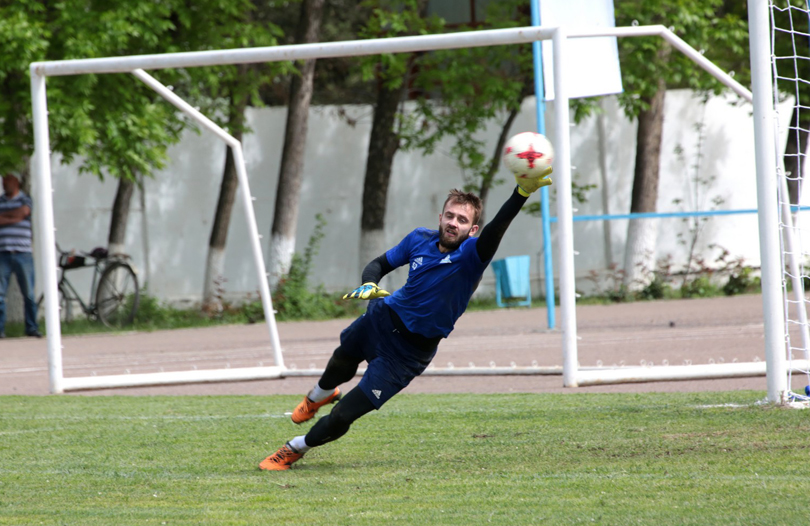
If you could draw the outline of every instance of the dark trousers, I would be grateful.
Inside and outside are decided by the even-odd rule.
[[[24,300],[25,328],[26,335],[38,332],[37,315],[37,305],[34,298],[34,268],[33,257],[30,252],[0,252],[0,333],[5,332],[6,314],[6,295],[11,274],[15,275]]]

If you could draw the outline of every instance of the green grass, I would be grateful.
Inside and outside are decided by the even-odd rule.
[[[79,525],[180,524],[412,525],[533,524],[777,525],[806,523],[810,424],[807,412],[755,404],[765,393],[731,392],[724,393],[630,394],[399,395],[384,408],[361,419],[343,439],[311,451],[288,472],[266,473],[255,469],[259,461],[302,430],[281,416],[299,400],[294,396],[240,397],[2,397],[0,416],[0,524],[75,524]]]

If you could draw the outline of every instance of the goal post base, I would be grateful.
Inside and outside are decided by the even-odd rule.
[[[236,381],[259,380],[283,378],[284,368],[276,366],[207,370],[174,371],[168,372],[79,377],[62,378],[62,391],[88,390],[114,388],[200,383]]]
[[[767,362],[757,362],[731,363],[694,365],[608,368],[585,370],[581,369],[576,372],[577,387],[587,386],[602,385],[625,383],[637,383],[667,381],[678,381],[765,376],[767,372]],[[807,366],[807,361],[799,360],[792,363],[793,369],[799,369]]]

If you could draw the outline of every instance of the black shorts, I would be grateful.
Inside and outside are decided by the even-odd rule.
[[[340,339],[343,351],[359,360],[365,360],[369,363],[366,371],[358,385],[377,409],[408,385],[414,377],[421,375],[435,356],[437,347],[427,350],[419,348],[407,340],[395,326],[391,317],[390,309],[381,298],[370,301],[366,313],[358,318],[348,327],[341,332]]]

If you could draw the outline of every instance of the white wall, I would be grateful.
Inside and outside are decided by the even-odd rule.
[[[198,301],[202,291],[206,252],[225,156],[225,147],[209,133],[186,132],[182,142],[169,150],[170,163],[145,184],[150,294],[171,302]],[[315,214],[322,213],[328,222],[311,278],[331,291],[348,290],[358,285],[363,262],[357,260],[363,179],[372,112],[368,106],[344,107],[355,123],[350,126],[334,107],[315,107],[311,111],[297,244],[302,252],[315,226]],[[701,175],[718,177],[707,191],[708,199],[718,195],[724,199],[723,210],[756,208],[753,135],[750,104],[730,105],[732,99],[714,98],[707,104]],[[463,185],[460,171],[448,154],[452,143],[446,142],[432,156],[400,151],[395,157],[386,218],[386,242],[392,246],[415,226],[435,227],[447,190]],[[53,172],[56,237],[61,247],[86,250],[105,245],[117,181],[78,174],[78,164],[63,166],[54,158]],[[286,114],[285,108],[250,109],[247,117],[253,133],[246,135],[244,148],[258,225],[267,254]],[[685,199],[697,143],[695,124],[700,121],[701,103],[685,90],[667,93],[662,168],[658,208],[660,212],[679,211],[672,199]],[[609,212],[614,214],[629,213],[635,150],[635,124],[625,118],[614,98],[607,98]],[[241,202],[236,200],[228,237],[225,290],[228,297],[259,296]],[[756,215],[712,217],[702,237],[702,248],[714,242],[755,266],[759,261]],[[543,272],[540,220],[521,214],[507,233],[496,258],[530,253],[535,294],[540,294]],[[574,227],[578,288],[589,290],[588,273],[593,270],[605,273],[604,221],[575,222]],[[575,182],[600,184],[596,117],[572,128],[572,148]],[[686,249],[677,243],[676,233],[683,228],[681,219],[659,219],[658,258],[671,254],[677,264],[686,263]],[[136,194],[133,200],[126,246],[141,274],[145,271],[142,211]],[[502,167],[499,176],[508,181],[492,191],[486,216],[492,218],[513,187],[510,175]],[[614,261],[622,262],[627,220],[612,221],[611,245]],[[603,214],[601,187],[590,192],[588,202],[577,206],[579,215]],[[528,99],[512,131],[534,130],[534,100]],[[494,275],[488,269],[478,294],[494,294]],[[406,272],[398,270],[385,285],[392,288],[402,285]],[[547,134],[553,136],[553,103],[547,109]],[[673,152],[679,143],[690,160],[683,164]],[[702,206],[685,202],[685,210],[710,209],[709,199]],[[498,133],[494,128],[485,137],[493,146]],[[556,203],[551,202],[552,215],[556,215]],[[551,231],[556,243],[556,224]],[[89,280],[80,288],[89,290]]]

